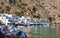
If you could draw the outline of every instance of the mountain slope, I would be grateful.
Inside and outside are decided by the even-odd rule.
[[[0,13],[9,13],[14,14],[20,16],[24,15],[22,14],[29,10],[33,15],[33,17],[37,17],[36,16],[40,18],[49,18],[52,23],[60,23],[60,12],[59,14],[60,10],[60,6],[59,3],[60,5],[60,0],[0,0]]]

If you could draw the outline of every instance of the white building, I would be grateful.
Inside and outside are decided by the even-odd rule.
[[[18,16],[16,16],[11,14],[7,14],[3,13],[5,14],[0,14],[0,20],[1,22],[6,24],[7,26],[8,24],[9,23],[17,23],[19,21]]]
[[[8,21],[6,18],[7,17],[0,16],[0,21],[5,24],[7,25]]]

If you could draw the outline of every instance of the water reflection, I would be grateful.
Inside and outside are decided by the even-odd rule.
[[[45,25],[41,25],[37,26],[36,24],[36,26],[32,28],[32,35],[31,33],[32,37],[30,38],[60,38],[60,32],[59,28],[60,24],[57,24],[56,28],[46,27],[43,26]]]

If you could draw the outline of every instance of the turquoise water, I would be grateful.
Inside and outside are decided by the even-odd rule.
[[[31,38],[60,38],[60,25],[58,25],[54,28],[41,26],[36,26],[32,28],[32,32],[33,31],[31,35],[32,35]]]

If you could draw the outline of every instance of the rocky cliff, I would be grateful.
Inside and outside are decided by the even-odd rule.
[[[50,19],[50,22],[55,23],[60,23],[60,12],[59,14],[60,10],[60,6],[59,3],[60,5],[60,0],[0,0],[0,13],[9,13],[14,14],[20,16],[24,15],[22,14],[29,10],[33,15],[33,17],[37,17],[36,16],[39,18],[46,18]]]

